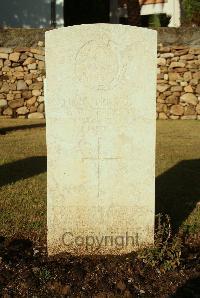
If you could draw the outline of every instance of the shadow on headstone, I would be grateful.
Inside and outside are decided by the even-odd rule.
[[[180,226],[184,220],[188,217],[195,207],[197,202],[200,201],[200,162],[199,158],[194,160],[188,160],[182,161],[173,167],[156,178],[156,214],[161,213],[170,215],[172,226],[173,231],[177,232]]]
[[[46,156],[34,156],[36,157],[31,157],[6,164],[1,165],[0,168],[0,187],[13,183],[19,180],[29,178],[33,176],[37,175],[41,173],[46,172],[47,168],[47,163]]]

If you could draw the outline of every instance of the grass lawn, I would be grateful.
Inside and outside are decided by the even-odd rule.
[[[46,240],[46,155],[45,132],[45,121],[14,120],[0,120],[0,232],[0,236],[20,238],[28,238],[32,240],[36,243],[45,244]],[[195,233],[200,227],[200,208],[195,208],[197,203],[200,199],[200,121],[157,121],[156,185],[156,212],[168,213],[171,217],[174,229],[178,229],[181,225],[191,233]]]

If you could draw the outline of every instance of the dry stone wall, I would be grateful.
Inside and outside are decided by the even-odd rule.
[[[18,118],[41,119],[45,117],[43,82],[45,77],[45,58],[44,43],[40,40],[36,47],[20,47],[16,48],[12,47],[0,47],[0,118]],[[157,119],[200,119],[200,48],[188,46],[163,46],[161,43],[158,47],[157,90]]]
[[[200,48],[194,48],[183,46],[178,46],[164,47],[159,44],[158,51],[158,55],[157,94],[157,118],[162,119],[200,119]]]
[[[43,42],[38,42],[38,46],[34,48],[20,47],[22,48],[0,48],[0,117],[11,118],[19,118],[40,119],[44,118],[44,99],[43,82],[45,75],[45,60]]]

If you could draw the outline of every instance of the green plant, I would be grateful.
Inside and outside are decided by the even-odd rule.
[[[44,268],[46,267],[42,268],[38,271],[38,275],[39,279],[43,282],[48,282],[46,281],[50,280],[51,276],[51,272],[46,268]]]
[[[160,213],[157,217],[157,221],[155,237],[155,245],[150,248],[146,248],[142,250],[139,254],[139,258],[141,258],[145,264],[158,268],[164,272],[170,270],[176,269],[180,265],[181,251],[181,240],[177,237],[172,238],[171,229],[170,219],[168,215],[163,216]]]
[[[200,1],[198,0],[182,0],[182,7],[184,12],[184,16],[186,20],[187,21],[191,22],[196,19],[198,20],[200,16]]]
[[[161,25],[159,15],[155,14],[151,15],[149,17],[149,26],[154,28],[161,27]]]

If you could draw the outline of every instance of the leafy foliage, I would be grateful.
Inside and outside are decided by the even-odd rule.
[[[139,258],[142,258],[143,262],[146,264],[159,269],[164,272],[176,269],[180,265],[181,255],[181,246],[182,248],[181,240],[177,237],[172,237],[170,219],[168,215],[164,216],[160,214],[157,217],[157,226],[155,238],[155,242],[154,246],[150,248],[146,248],[139,253]]]
[[[193,23],[197,25],[200,25],[200,1],[198,0],[182,0],[182,4],[184,20],[182,20],[187,22],[185,23]]]

